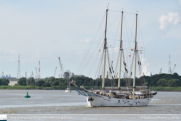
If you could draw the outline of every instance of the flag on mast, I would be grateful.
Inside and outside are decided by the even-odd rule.
[[[129,52],[129,57],[131,57],[131,54]]]

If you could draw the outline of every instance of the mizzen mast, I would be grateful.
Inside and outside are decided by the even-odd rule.
[[[122,55],[122,50],[123,52],[122,45],[122,31],[123,17],[123,11],[122,11],[121,24],[121,28],[120,41],[120,55],[119,68],[119,73],[118,84],[119,92],[120,90],[120,84],[121,80],[120,82],[121,78],[121,69]]]
[[[104,49],[103,47],[104,53],[104,57],[103,70],[103,77],[102,84],[102,88],[104,91],[105,83],[105,72],[106,60],[106,56],[107,44],[107,40],[106,36],[107,30],[107,21],[108,11],[108,7],[106,10],[106,19],[105,28],[105,32],[104,45]]]
[[[135,89],[135,85],[136,71],[136,64],[137,50],[137,18],[138,14],[136,14],[136,25],[135,38],[135,50],[134,54],[135,54],[134,67],[134,73],[133,86],[133,99],[134,97]]]

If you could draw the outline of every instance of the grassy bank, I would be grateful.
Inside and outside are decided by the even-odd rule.
[[[37,89],[44,90],[59,90],[57,89],[61,90],[67,88],[63,86],[63,87],[56,86],[54,87],[46,87],[32,86],[0,86],[0,89],[13,89],[24,90],[28,89],[37,90]]]
[[[28,89],[32,90],[30,89],[35,90],[39,90],[37,89],[42,90],[63,90],[67,88],[66,86],[61,86],[63,87],[58,86],[48,87],[32,86],[0,86],[0,89],[11,89],[26,90]],[[181,87],[150,87],[150,90],[159,91],[181,91]],[[99,89],[97,90],[101,90],[102,87],[100,86],[95,87],[93,86],[84,86],[85,89],[89,89],[93,88],[94,90]]]
[[[158,91],[181,91],[181,87],[150,87],[151,90]]]

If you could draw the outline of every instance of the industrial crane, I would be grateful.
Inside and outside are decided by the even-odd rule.
[[[57,67],[55,67],[54,78],[56,74]]]
[[[161,67],[159,74],[163,73],[162,72],[162,69]]]
[[[58,57],[60,66],[61,71],[60,72],[59,77],[63,77],[64,74],[63,69],[63,64],[61,62],[60,57]]]
[[[172,73],[174,73],[174,70],[176,66],[176,64],[175,64],[172,70]]]
[[[34,78],[33,70],[30,76],[31,77],[33,77]]]
[[[36,66],[35,69],[36,73],[35,78],[38,78],[38,74]]]

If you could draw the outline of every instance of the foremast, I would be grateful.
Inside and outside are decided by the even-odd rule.
[[[136,59],[137,55],[137,18],[138,14],[136,14],[136,25],[135,38],[135,47],[134,52],[135,56],[134,54],[135,57],[134,60],[135,58],[134,63],[134,73],[133,86],[133,92],[132,95],[133,93],[133,97],[134,99],[135,89],[135,85],[136,71],[136,61],[137,57]]]
[[[103,69],[103,76],[102,85],[102,89],[104,92],[105,82],[105,75],[106,61],[106,56],[107,44],[107,40],[106,36],[107,32],[107,21],[108,11],[108,7],[106,10],[106,19],[105,28],[105,32],[104,45],[104,49],[103,47],[104,52],[104,56]]]
[[[121,28],[120,41],[120,53],[119,57],[120,55],[119,68],[119,74],[118,83],[118,87],[119,91],[117,92],[120,92],[120,86],[121,80],[120,82],[121,78],[121,69],[122,55],[122,50],[123,52],[122,43],[122,31],[123,17],[123,10],[122,12],[121,24]]]

